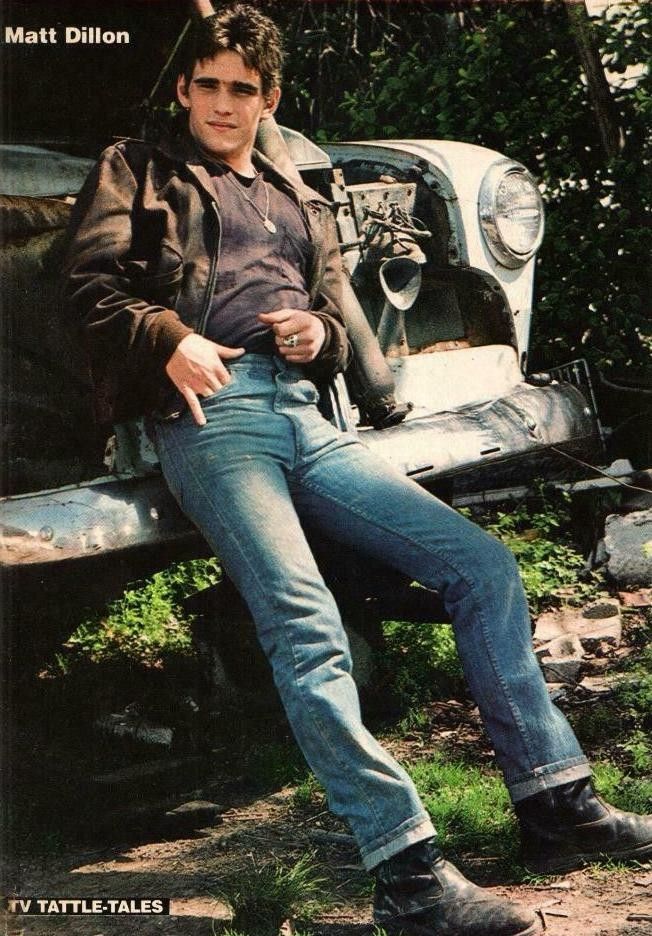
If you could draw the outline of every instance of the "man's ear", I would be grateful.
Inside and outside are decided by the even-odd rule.
[[[275,86],[267,97],[264,109],[261,115],[261,119],[265,119],[273,116],[279,104],[281,96],[281,89]]]
[[[187,88],[185,76],[180,74],[177,80],[177,97],[181,105],[186,109],[190,107],[190,100],[187,93]]]

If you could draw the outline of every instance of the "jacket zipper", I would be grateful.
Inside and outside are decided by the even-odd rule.
[[[218,205],[214,200],[211,204],[216,216],[218,232],[217,246],[211,257],[211,261],[203,308],[199,321],[198,328],[198,334],[203,335],[205,331],[214,292],[216,277],[221,249],[222,229]]]
[[[315,303],[319,294],[319,291],[325,275],[325,266],[321,271],[319,277],[315,283],[313,290],[312,288],[313,295],[311,299],[309,307],[307,311],[314,311]],[[319,207],[312,208],[310,202],[301,200],[301,205],[306,221],[309,234],[310,234],[310,225],[308,219],[308,212],[315,214],[319,214]],[[314,243],[314,239],[311,237],[311,243]],[[313,257],[313,265],[316,261]]]

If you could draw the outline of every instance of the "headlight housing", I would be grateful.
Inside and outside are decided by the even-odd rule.
[[[506,158],[492,165],[485,175],[481,185],[478,205],[480,222],[485,239],[491,252],[498,262],[509,268],[516,268],[526,263],[537,251],[542,241],[544,230],[544,210],[542,198],[533,177],[523,166]]]

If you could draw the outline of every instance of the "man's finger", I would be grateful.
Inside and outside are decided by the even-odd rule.
[[[310,356],[303,354],[289,354],[284,356],[284,360],[290,363],[298,363],[296,364],[310,363],[312,358]]]
[[[291,309],[284,309],[276,311],[259,313],[258,319],[267,324],[279,324],[287,321],[296,314],[297,310]]]
[[[205,426],[207,421],[198,398],[194,391],[188,387],[184,387],[181,392],[188,404],[194,420],[198,426]]]
[[[309,323],[298,322],[293,319],[282,323],[274,325],[273,328],[274,334],[278,337],[283,338],[293,334],[299,335],[309,329]]]
[[[230,383],[231,377],[229,370],[224,364],[224,360],[228,360],[242,356],[245,352],[245,348],[233,348],[216,344],[217,353],[215,359],[213,373],[213,377],[219,384],[210,392],[213,392]]]
[[[239,357],[244,354],[246,349],[242,347],[236,348],[227,347],[227,346],[218,345],[218,353],[220,358],[231,359]]]

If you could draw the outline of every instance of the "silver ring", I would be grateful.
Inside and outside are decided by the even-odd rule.
[[[294,333],[287,336],[282,339],[282,345],[287,347],[296,348],[299,343],[299,337],[297,333]]]

